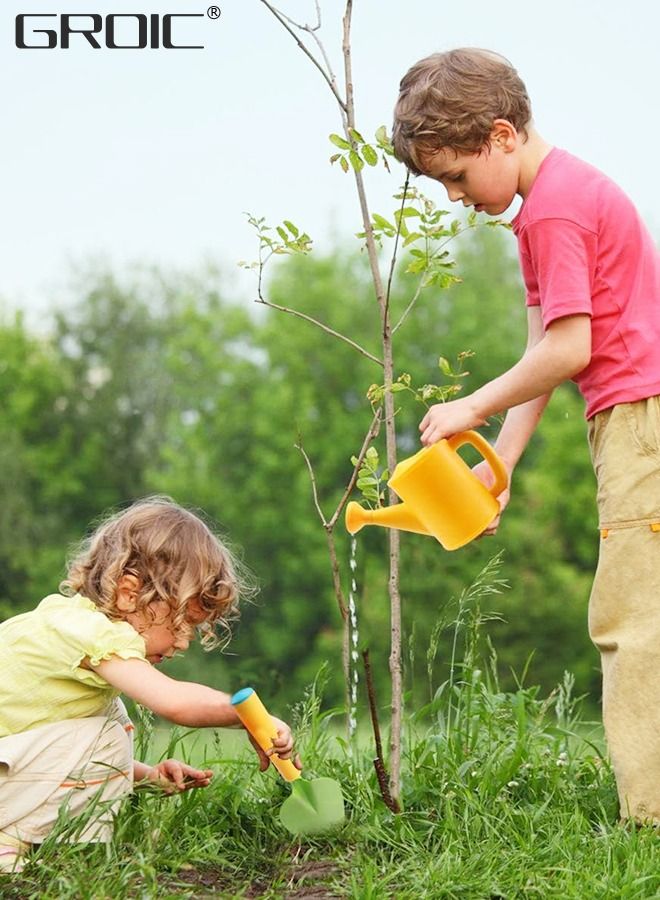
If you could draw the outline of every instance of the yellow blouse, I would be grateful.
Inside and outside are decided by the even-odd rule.
[[[13,617],[0,624],[0,737],[18,733],[50,723],[104,714],[119,692],[93,671],[79,666],[87,658],[93,666],[110,657],[146,659],[144,640],[128,622],[113,622],[88,599],[80,595],[69,597],[56,594],[46,597],[33,611]]]

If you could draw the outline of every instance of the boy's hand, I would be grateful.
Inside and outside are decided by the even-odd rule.
[[[500,510],[497,516],[483,532],[481,536],[491,536],[496,533],[500,523],[501,516],[509,502],[510,496],[510,491],[511,473],[507,467],[509,482],[509,486],[496,498],[500,506]],[[494,483],[495,477],[490,465],[484,460],[472,468],[472,471],[489,490]]]
[[[485,419],[477,413],[471,395],[460,399],[431,406],[419,425],[422,445],[429,446],[444,438],[448,438],[455,434],[487,424]]]
[[[274,754],[283,759],[287,759],[291,758],[294,746],[294,740],[289,725],[275,717],[271,717],[275,724],[277,731],[277,736],[273,741],[272,747],[266,751],[262,750],[256,742],[248,732],[248,736],[259,757],[260,763],[260,770],[265,771],[268,767],[270,763],[270,757]],[[302,770],[302,764],[299,756],[296,755],[293,761],[297,769]]]
[[[141,781],[147,780],[160,786],[169,794],[180,792],[193,788],[207,787],[213,775],[212,770],[199,770],[175,759],[169,759],[151,767],[146,767],[146,771],[141,774]]]

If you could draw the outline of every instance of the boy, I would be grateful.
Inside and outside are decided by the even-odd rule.
[[[589,443],[597,480],[601,540],[599,560],[589,606],[589,634],[602,655],[604,725],[617,782],[622,817],[660,825],[660,690],[653,675],[660,656],[660,257],[629,198],[601,172],[545,141],[533,126],[528,94],[514,67],[501,56],[486,50],[458,49],[421,59],[402,79],[392,135],[396,156],[412,170],[443,183],[450,200],[499,217],[519,194],[524,201],[512,224],[518,243],[528,311],[528,344],[520,362],[467,397],[431,407],[420,425],[422,443],[428,445],[458,432],[482,425],[495,413],[508,411],[495,445],[511,476],[545,408],[553,389],[565,379],[574,379],[586,401]],[[481,465],[476,472],[487,482],[489,470]],[[499,499],[503,511],[509,499],[508,490]],[[487,531],[495,533],[499,517]]]

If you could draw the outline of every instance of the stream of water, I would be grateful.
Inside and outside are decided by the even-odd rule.
[[[357,727],[357,701],[359,678],[358,660],[359,662],[358,647],[359,638],[356,603],[355,598],[357,591],[356,574],[357,562],[356,558],[357,540],[354,535],[351,540],[350,557],[350,571],[349,612],[350,616],[349,627],[350,662],[349,667],[350,691],[350,703],[348,725],[349,737],[353,736]]]

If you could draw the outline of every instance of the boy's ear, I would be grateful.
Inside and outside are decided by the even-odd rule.
[[[506,152],[510,152],[514,150],[517,144],[518,132],[511,122],[505,119],[496,119],[493,123],[490,135],[490,143],[502,149]]]
[[[124,612],[135,612],[137,605],[137,600],[140,587],[140,581],[135,575],[128,573],[124,573],[120,578],[117,584],[116,595],[116,605],[119,611]]]

